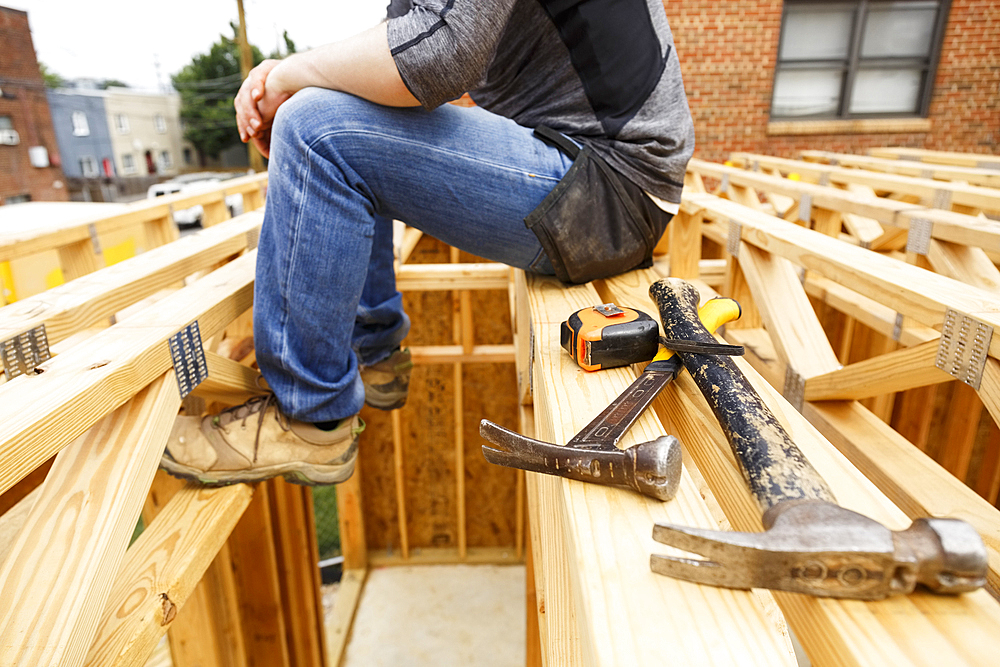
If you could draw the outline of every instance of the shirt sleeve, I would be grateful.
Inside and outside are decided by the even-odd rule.
[[[425,108],[432,109],[476,87],[484,78],[511,12],[515,0],[425,0],[414,3],[411,11],[388,20],[388,42],[398,71],[410,91]]]

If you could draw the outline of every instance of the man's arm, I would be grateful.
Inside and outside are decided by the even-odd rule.
[[[281,61],[266,61],[253,70],[244,82],[234,102],[241,139],[245,142],[252,139],[266,157],[269,152],[269,131],[278,107],[299,90],[306,87],[319,87],[350,93],[376,103],[388,106],[416,106],[420,104],[403,82],[389,49],[386,24],[382,23],[353,37],[305,52],[292,55]]]

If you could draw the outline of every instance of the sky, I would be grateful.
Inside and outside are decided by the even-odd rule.
[[[118,79],[135,88],[157,90],[169,85],[170,77],[189,63],[195,55],[207,52],[221,34],[232,36],[228,22],[238,23],[237,0],[171,0],[156,2],[143,0],[0,0],[0,5],[26,11],[38,60],[52,72],[66,78]],[[243,0],[249,41],[267,55],[279,47],[284,51],[282,32],[286,30],[299,51],[341,39],[373,25],[384,17],[388,0]]]

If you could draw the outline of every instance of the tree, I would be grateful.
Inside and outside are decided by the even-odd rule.
[[[64,87],[67,83],[61,76],[50,70],[48,68],[44,63],[40,62],[39,61],[38,66],[46,87],[54,89]]]
[[[104,79],[99,82],[98,86],[101,90],[105,90],[110,87],[114,87],[129,88],[128,84],[116,79]]]
[[[240,58],[237,27],[230,22],[234,37],[230,38],[223,35],[213,44],[208,53],[196,55],[188,65],[171,77],[173,85],[181,95],[181,118],[185,127],[184,137],[192,142],[201,156],[217,157],[221,151],[240,141],[235,116],[233,100],[241,85]],[[250,46],[255,67],[265,58],[257,47]]]
[[[296,47],[295,42],[289,37],[287,29],[282,34],[286,49],[286,54],[292,54],[296,53]]]

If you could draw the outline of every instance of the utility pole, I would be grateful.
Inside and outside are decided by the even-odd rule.
[[[240,60],[241,78],[245,80],[253,66],[253,61],[251,49],[247,36],[245,17],[244,13],[243,0],[237,0],[238,7],[239,27]],[[263,157],[251,141],[247,144],[249,164],[251,168],[258,173],[264,171],[264,166]]]

